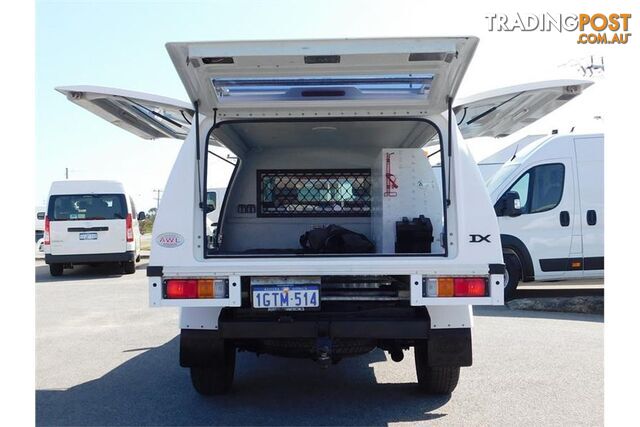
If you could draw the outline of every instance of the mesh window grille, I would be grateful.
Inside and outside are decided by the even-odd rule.
[[[308,216],[312,217],[321,216],[370,216],[371,204],[371,171],[367,169],[344,169],[340,170],[257,170],[258,190],[258,215],[264,217],[299,216]]]

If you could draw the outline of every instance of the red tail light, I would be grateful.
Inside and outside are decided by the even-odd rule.
[[[486,295],[486,279],[482,278],[454,278],[454,295],[458,297],[481,297]]]
[[[45,245],[49,245],[50,243],[50,221],[48,217],[49,216],[45,216],[44,231],[44,243]]]
[[[187,280],[168,280],[166,283],[166,297],[170,299],[175,299],[198,298],[198,280],[194,279],[189,279]]]
[[[126,241],[129,242],[133,242],[134,240],[134,236],[132,222],[132,215],[130,212],[126,217]]]

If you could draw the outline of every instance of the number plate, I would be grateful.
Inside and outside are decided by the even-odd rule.
[[[79,239],[82,240],[97,240],[98,236],[97,237],[97,233],[93,232],[91,233],[80,233],[79,235]]]
[[[319,286],[315,285],[277,285],[255,286],[252,286],[252,295],[253,307],[257,308],[273,310],[303,310],[309,308],[318,308],[320,300],[319,291]]]

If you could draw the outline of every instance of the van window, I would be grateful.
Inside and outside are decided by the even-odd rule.
[[[371,172],[367,169],[355,170],[261,170],[257,171],[259,182],[258,209],[258,216],[369,216],[371,207]]]
[[[530,213],[535,213],[547,211],[556,207],[559,203],[562,196],[564,184],[564,166],[561,164],[549,164],[536,167],[535,169],[534,180],[531,193],[531,202]]]
[[[51,196],[48,214],[50,220],[98,220],[125,219],[127,213],[125,196],[121,194],[80,194],[76,195],[57,195]]]
[[[521,209],[522,214],[528,214],[544,212],[555,208],[561,202],[564,185],[564,164],[548,164],[536,166],[530,169],[521,176],[507,191],[517,191],[520,197]]]
[[[528,196],[530,180],[530,172],[526,172],[511,188],[510,191],[514,191],[519,194],[520,202],[521,206],[526,206],[528,201]]]
[[[44,220],[45,218],[45,212],[37,212],[37,219],[40,220]]]

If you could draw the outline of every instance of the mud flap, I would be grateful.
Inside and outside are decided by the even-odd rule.
[[[438,367],[455,366],[460,367],[472,365],[472,350],[471,329],[432,329],[427,341],[428,351],[428,365],[432,367]]]
[[[218,331],[210,330],[198,330],[182,329],[180,336],[180,366],[185,367],[200,367],[215,366],[224,353],[224,341]]]

